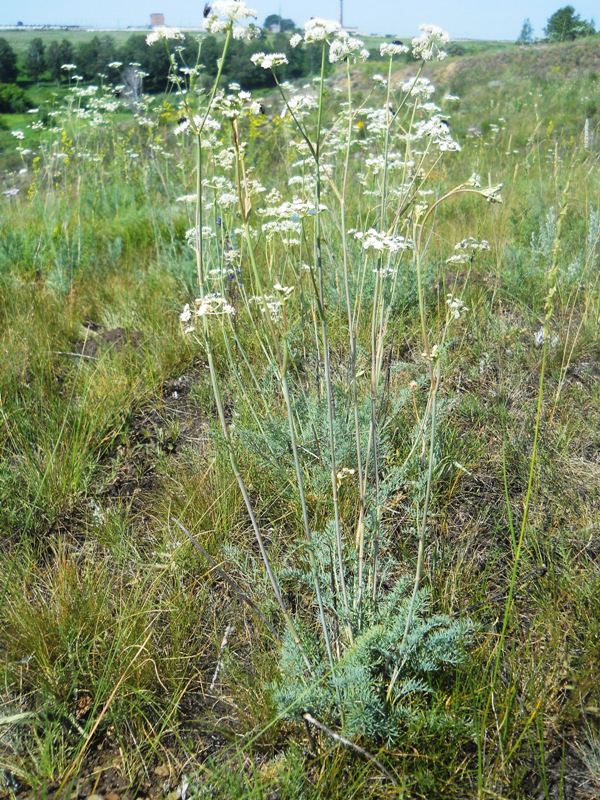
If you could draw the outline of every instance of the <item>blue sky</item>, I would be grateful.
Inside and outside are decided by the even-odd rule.
[[[406,36],[412,34],[420,23],[433,23],[442,26],[455,37],[516,39],[524,18],[530,16],[537,35],[541,35],[546,20],[557,8],[571,2],[583,18],[600,17],[599,0],[517,0],[454,0],[420,0],[412,3],[401,0],[345,0],[345,23],[357,27],[364,32],[388,32]],[[106,0],[98,2],[67,0],[0,0],[0,24],[14,24],[18,19],[27,24],[44,23],[65,23],[97,26],[116,27],[145,24],[151,11],[160,11],[165,13],[167,24],[186,26],[198,25],[202,14],[203,0]],[[338,17],[340,0],[247,0],[259,13],[260,22],[269,13],[277,13],[280,9],[283,16],[290,17],[300,24],[310,16]]]

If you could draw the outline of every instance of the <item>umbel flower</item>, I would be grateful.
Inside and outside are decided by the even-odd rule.
[[[213,316],[230,316],[235,314],[235,309],[225,298],[218,294],[206,294],[204,297],[195,299],[193,305],[185,304],[180,315],[180,321],[182,324],[184,333],[190,333],[195,331],[195,325],[198,318]]]
[[[380,55],[383,57],[392,57],[397,55],[401,55],[405,54],[409,52],[409,48],[403,44],[387,43],[382,43],[380,46]]]
[[[288,60],[285,54],[281,53],[271,53],[257,52],[250,57],[253,64],[267,70],[288,64]]]
[[[455,250],[472,250],[474,251],[489,250],[490,248],[489,242],[486,240],[479,240],[473,237],[468,237],[458,242],[455,246]]]
[[[180,41],[184,39],[184,36],[181,31],[175,28],[162,27],[158,27],[146,36],[146,44],[150,46],[161,40],[171,40]]]
[[[341,31],[332,42],[329,49],[329,59],[330,63],[337,63],[352,57],[365,62],[369,56],[369,51],[364,47],[364,43],[359,39],[348,35],[345,31]]]
[[[455,297],[449,293],[446,300],[450,317],[458,320],[468,311],[468,307],[464,303],[461,298]]]
[[[487,187],[481,189],[480,194],[484,197],[491,203],[502,203],[501,192],[504,184],[498,184],[498,185]]]
[[[243,0],[215,0],[211,6],[209,12],[204,21],[204,29],[210,33],[216,34],[225,32],[230,26],[234,30],[235,38],[245,38],[245,33],[248,29],[248,38],[251,38],[255,33],[251,30],[234,24],[244,20],[257,18],[257,12],[253,9],[247,6]]]
[[[292,294],[294,290],[294,286],[284,286],[278,282],[273,285],[274,291],[280,296],[283,301],[287,300]]]
[[[294,286],[284,286],[277,282],[273,285],[274,294],[270,294],[261,296],[255,296],[249,299],[257,305],[262,313],[268,315],[274,323],[281,320],[284,306],[291,296],[294,290]]]
[[[404,93],[409,93],[410,96],[422,99],[426,99],[432,96],[435,92],[435,87],[430,80],[424,77],[419,77],[415,76],[404,81],[400,84],[401,91]]]
[[[442,60],[447,57],[447,53],[443,48],[449,41],[449,34],[437,26],[431,25],[420,25],[421,35],[412,39],[412,51],[414,58],[425,61],[438,60]]]
[[[329,63],[337,63],[352,57],[352,58],[364,61],[369,57],[369,51],[364,47],[364,43],[359,39],[351,36],[343,29],[337,21],[314,17],[305,23],[303,36],[297,33],[293,34],[290,39],[290,47],[295,48],[302,42],[309,44],[323,42],[329,42]]]
[[[480,251],[485,251],[490,249],[489,241],[483,240],[479,240],[470,236],[457,243],[454,249],[458,252],[447,259],[445,263],[454,264],[459,264],[472,262],[476,253]]]
[[[306,22],[304,28],[304,42],[310,43],[326,41],[330,36],[339,34],[342,30],[340,25],[337,21],[314,17]]]
[[[363,250],[373,250],[379,252],[386,252],[395,253],[413,248],[413,242],[400,235],[394,235],[383,233],[372,228],[365,232],[358,231],[354,233],[354,237],[361,242]]]

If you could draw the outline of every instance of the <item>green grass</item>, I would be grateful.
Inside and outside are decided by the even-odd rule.
[[[175,200],[195,187],[194,147],[171,134],[178,114],[155,105],[156,127],[136,126],[127,110],[110,113],[99,128],[68,115],[55,119],[60,133],[27,131],[27,174],[4,176],[2,188],[19,187],[17,197],[0,199],[0,792],[15,797],[108,794],[162,796],[186,784],[191,798],[512,798],[595,798],[599,793],[598,736],[600,430],[599,151],[595,41],[569,45],[521,49],[472,44],[473,54],[437,64],[428,72],[438,87],[437,97],[463,150],[436,164],[430,179],[437,194],[479,173],[483,185],[504,183],[502,206],[459,195],[439,208],[422,270],[427,331],[434,343],[446,328],[446,294],[461,296],[469,311],[447,334],[432,463],[432,492],[423,562],[434,611],[474,622],[474,637],[465,661],[431,679],[428,700],[406,699],[406,716],[394,741],[356,739],[395,776],[397,788],[367,759],[283,713],[276,703],[283,619],[269,586],[229,458],[231,443],[287,604],[304,624],[313,614],[311,590],[296,579],[307,558],[285,408],[276,371],[265,355],[269,324],[251,322],[238,286],[228,289],[237,307],[234,341],[213,330],[210,341],[231,439],[219,427],[205,343],[182,336],[178,318],[182,305],[196,296],[196,264],[184,234],[194,223],[194,207]],[[427,448],[410,449],[430,395],[414,269],[405,261],[384,345],[382,475],[399,475],[382,512],[382,560],[388,581],[414,576],[419,516],[428,469]],[[320,452],[328,437],[321,360],[313,336],[310,275],[299,267],[313,256],[259,240],[254,252],[262,282],[297,286],[289,305],[289,378],[296,409],[308,511],[315,531],[332,518],[329,475]],[[251,175],[291,199],[288,178],[298,172],[289,123],[276,117],[282,100],[265,97],[266,114],[241,123]],[[338,414],[349,406],[346,317],[340,289],[343,247],[335,195],[327,191],[323,216],[323,258],[328,270],[327,309]],[[365,153],[355,151],[348,208],[353,227],[370,227],[379,201],[359,191]],[[368,427],[370,319],[363,314],[358,326],[359,392]],[[239,247],[240,212],[228,207],[207,211],[207,223]],[[447,264],[446,258],[466,235],[489,240],[490,247],[469,264]],[[358,493],[351,480],[340,481],[340,510],[352,546]],[[375,106],[371,77],[382,66],[366,64],[351,73],[356,99]],[[338,421],[340,467],[353,462],[351,414]],[[54,90],[43,85],[30,91],[43,116]],[[15,168],[14,138],[3,132],[5,172]],[[254,293],[249,251],[242,244],[244,289]],[[328,102],[345,83],[342,68],[328,82]],[[375,282],[365,270],[363,303],[370,310]],[[591,150],[582,148],[585,117],[596,134]],[[349,253],[354,276],[364,259],[354,242]],[[206,247],[211,267],[223,266],[212,239]],[[546,349],[535,338],[548,313]],[[25,115],[8,123],[16,130],[37,118]],[[540,422],[537,455],[532,461],[535,421]],[[176,521],[180,521],[204,550],[195,549]],[[461,94],[460,102],[440,102],[446,91]],[[408,72],[404,65],[393,71],[395,83]],[[366,126],[353,126],[359,143]],[[258,194],[254,208],[269,204]],[[218,135],[231,144],[226,126]]]

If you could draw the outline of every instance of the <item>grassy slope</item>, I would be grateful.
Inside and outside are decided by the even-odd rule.
[[[565,78],[598,75],[600,68],[600,36],[594,36],[565,44],[539,44],[534,46],[514,47],[493,52],[486,52],[470,57],[462,62],[458,59],[439,65],[439,70],[447,75],[465,77],[470,74],[471,80],[485,74],[491,81],[505,77],[519,80],[544,79],[548,80],[558,76]]]
[[[114,138],[112,162],[38,187],[31,200],[3,201],[0,244],[1,318],[0,411],[3,429],[0,475],[2,549],[0,631],[3,703],[0,754],[7,790],[52,794],[64,777],[81,775],[80,794],[98,790],[161,795],[166,781],[174,790],[185,773],[203,797],[391,797],[390,789],[363,761],[325,741],[319,755],[307,756],[302,730],[276,721],[266,685],[277,676],[272,641],[206,561],[187,545],[169,520],[177,515],[250,594],[273,613],[237,492],[217,443],[204,357],[178,336],[177,310],[193,289],[193,266],[180,243],[190,220],[173,199],[191,187],[169,164],[130,158],[136,144]],[[433,328],[443,314],[446,291],[459,291],[471,310],[444,379],[445,413],[427,564],[436,608],[471,615],[480,631],[472,658],[440,695],[457,724],[439,734],[422,729],[380,756],[400,776],[406,797],[474,798],[476,749],[469,723],[477,727],[514,556],[510,522],[518,529],[527,477],[540,364],[534,336],[544,312],[546,263],[543,240],[553,209],[566,205],[547,379],[539,461],[516,598],[486,738],[486,787],[493,798],[596,797],[600,784],[598,724],[599,544],[598,250],[586,259],[585,241],[600,194],[597,151],[581,152],[581,129],[597,93],[597,41],[474,56],[438,66],[434,77],[463,98],[448,114],[464,149],[440,177],[447,186],[475,172],[505,183],[504,206],[487,211],[466,201],[441,213],[427,278]],[[249,443],[245,467],[265,518],[273,527],[273,555],[287,556],[296,509],[281,493],[280,475],[273,465],[254,466],[257,454]],[[408,285],[390,352],[392,388],[399,393],[419,374],[418,310]],[[490,256],[467,272],[443,266],[444,253],[467,234],[489,238]],[[257,170],[277,173],[286,148],[275,129],[255,145]],[[209,688],[226,624],[234,626],[217,690]],[[397,552],[408,566],[414,561],[414,541],[399,528]],[[398,431],[409,430],[414,421],[412,404],[396,418]],[[366,85],[371,65],[356,75],[356,89]],[[483,136],[466,138],[475,125]]]

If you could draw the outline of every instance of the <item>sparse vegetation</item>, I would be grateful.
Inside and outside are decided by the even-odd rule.
[[[534,40],[533,33],[533,27],[529,18],[524,20],[522,28],[519,36],[516,43],[523,45],[527,45],[532,44]]]
[[[236,46],[231,36],[244,4],[216,3],[194,48],[174,30],[159,31],[127,53],[127,61],[160,60],[172,74],[165,93],[134,95],[135,69],[124,88],[107,41],[87,42],[89,60],[110,77],[89,86],[68,66],[55,99],[41,86],[28,89],[38,110],[6,115],[0,207],[0,431],[0,792],[14,798],[83,796],[229,798],[484,798],[593,800],[600,791],[598,712],[600,431],[599,382],[600,151],[597,42],[589,38],[561,44],[469,50],[446,59],[444,32],[427,27],[410,47],[384,40],[374,62],[333,22],[310,21],[293,48],[278,38]],[[317,72],[312,86],[291,83],[294,58]],[[242,63],[261,89],[259,98],[233,83]]]

